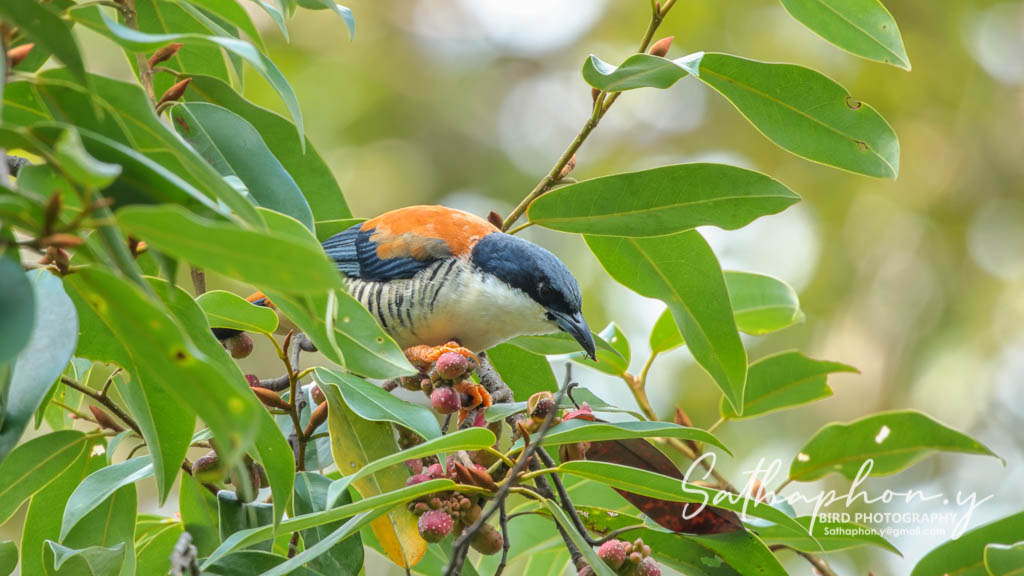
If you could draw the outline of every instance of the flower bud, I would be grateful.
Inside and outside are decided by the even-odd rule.
[[[87,406],[98,424],[103,428],[111,430],[115,432],[120,432],[124,430],[124,428],[118,424],[109,414],[99,407],[94,405]]]
[[[328,404],[325,402],[321,402],[313,411],[304,432],[305,437],[312,436],[318,427],[322,425],[325,422],[328,415]]]
[[[440,414],[450,414],[456,412],[461,409],[462,404],[460,394],[450,386],[444,386],[433,389],[430,397],[432,408]]]
[[[265,406],[286,410],[290,408],[289,404],[280,398],[277,392],[265,388],[257,387],[252,387],[251,390]]]
[[[319,405],[325,402],[325,398],[323,392],[318,385],[313,385],[310,390],[310,395],[313,402],[317,405]]]
[[[157,65],[168,60],[174,56],[183,45],[182,43],[172,43],[162,47],[153,53],[153,55],[148,59],[147,64],[151,69]]]
[[[170,87],[157,102],[157,108],[166,103],[177,101],[182,97],[191,81],[191,78],[186,78],[178,82]]]
[[[489,211],[487,218],[488,222],[497,228],[501,229],[504,223],[502,218],[500,214],[495,211]]]
[[[693,423],[686,413],[676,404],[675,409],[674,422],[680,426],[693,427]]]
[[[452,530],[453,526],[453,522],[450,516],[445,512],[436,509],[424,512],[420,517],[418,521],[418,525],[419,533],[426,541],[436,543],[444,539]]]
[[[26,43],[8,50],[7,53],[11,68],[15,67],[25,59],[34,47],[34,43]]]
[[[674,36],[670,36],[657,41],[653,44],[648,51],[649,54],[660,57],[665,57],[668,53],[672,43]]]

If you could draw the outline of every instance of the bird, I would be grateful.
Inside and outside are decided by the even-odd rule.
[[[437,205],[416,205],[393,210],[350,227],[326,239],[321,246],[346,280],[347,292],[359,301],[401,348],[450,346],[452,342],[475,354],[519,336],[565,332],[577,342],[586,356],[595,359],[595,341],[582,313],[582,295],[577,281],[564,263],[546,248],[502,231],[487,220],[464,211]],[[255,305],[273,305],[259,292],[247,298]],[[236,330],[214,329],[221,341],[237,334]]]
[[[582,298],[578,283],[565,264],[547,249],[514,235],[505,233],[485,219],[457,209],[434,205],[418,205],[390,211],[333,235],[322,243],[324,250],[347,280],[348,290],[377,320],[381,327],[404,349],[419,345],[439,346],[452,341],[473,352],[480,352],[518,336],[566,332],[577,342],[588,357],[595,357],[595,341],[582,313]]]

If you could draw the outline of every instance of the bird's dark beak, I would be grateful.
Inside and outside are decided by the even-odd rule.
[[[573,337],[581,346],[585,352],[591,359],[596,360],[595,353],[596,349],[592,334],[580,311],[571,315],[554,311],[550,311],[560,329]]]

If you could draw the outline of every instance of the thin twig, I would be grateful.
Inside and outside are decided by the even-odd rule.
[[[500,503],[499,514],[499,520],[501,532],[503,538],[501,559],[493,576],[501,576],[507,565],[508,555],[510,544],[508,525],[508,516],[506,503],[504,500]]]
[[[603,117],[621,94],[621,91],[609,94],[600,91],[597,96],[592,114],[552,168],[537,184],[534,188],[516,207],[503,222],[502,231],[508,231],[517,220],[524,214],[531,203],[550,189],[561,179],[563,170],[573,158],[578,150]],[[675,3],[675,0],[667,0],[662,7],[652,10],[652,17],[638,49],[638,53],[646,52],[657,29]]]
[[[500,507],[509,493],[519,474],[532,458],[545,434],[552,424],[556,410],[552,410],[547,415],[536,433],[536,441],[531,443],[523,450],[515,464],[506,476],[494,497],[475,522],[465,530],[455,541],[452,548],[451,559],[444,572],[445,576],[459,576],[467,554],[469,544],[487,521]],[[559,391],[555,401],[556,406],[560,403],[571,383],[571,364],[566,364],[566,375],[564,384]]]
[[[591,546],[598,545],[598,541],[590,536],[589,532],[584,524],[571,500],[565,487],[557,473],[551,473],[550,477],[558,494],[559,500],[563,509],[569,516],[580,533]],[[546,466],[553,467],[554,465],[553,459],[543,449],[537,453]]]

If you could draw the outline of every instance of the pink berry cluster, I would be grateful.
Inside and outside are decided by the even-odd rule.
[[[478,520],[482,511],[481,506],[476,497],[470,497],[456,491],[450,491],[429,495],[409,503],[409,510],[419,518],[418,523],[419,534],[428,542],[440,542],[450,534],[459,535],[466,528]],[[450,478],[460,482],[475,484],[482,484],[490,480],[484,468],[474,464],[472,470],[461,464],[456,464],[454,457],[449,457],[446,474],[439,463],[433,463],[423,468],[421,461],[411,461],[406,463],[414,470],[421,468],[419,472],[412,475],[407,481],[408,486],[439,478]],[[484,524],[471,543],[471,547],[484,554],[495,554],[501,551],[503,544],[502,534],[490,524]]]
[[[642,539],[638,538],[632,543],[614,539],[603,543],[598,550],[598,556],[613,570],[620,576],[661,576],[661,569],[656,560],[650,556],[651,552],[650,547],[644,544]]]
[[[458,352],[451,351],[442,353],[425,372],[413,377],[405,377],[400,381],[403,387],[410,390],[422,390],[430,399],[432,408],[440,414],[449,414],[457,412],[463,408],[464,400],[461,393],[457,390],[475,369],[475,362]],[[472,384],[471,380],[467,386]]]

